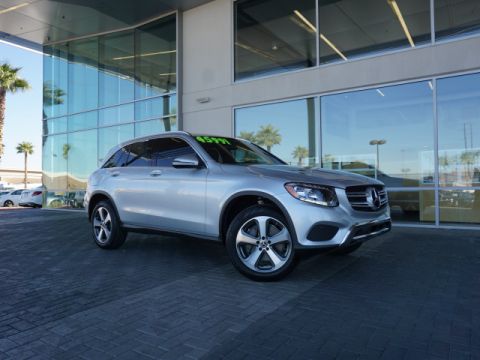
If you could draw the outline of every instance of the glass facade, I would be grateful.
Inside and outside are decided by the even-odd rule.
[[[375,88],[244,108],[235,109],[235,136],[251,139],[291,164],[348,171],[378,179],[385,183],[388,191],[394,222],[450,225],[448,224],[479,224],[480,218],[480,74],[464,75]]]
[[[334,62],[345,62],[362,56],[379,54],[399,49],[415,48],[453,37],[466,36],[480,33],[480,10],[477,0],[340,0],[333,1],[313,0],[291,1],[287,0],[236,0],[234,4],[235,34],[235,79],[239,80],[264,76],[322,65]],[[432,3],[434,12],[430,12]]]
[[[110,148],[124,141],[137,137],[177,129],[176,64],[176,15],[171,15],[135,29],[77,40],[63,44],[44,47],[43,166],[44,184],[47,189],[46,207],[81,207],[87,179],[103,159]]]

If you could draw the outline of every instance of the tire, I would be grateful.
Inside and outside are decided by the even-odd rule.
[[[362,243],[358,242],[359,243],[356,243],[346,246],[339,247],[332,251],[332,254],[335,255],[347,255],[355,251],[361,247]]]
[[[239,212],[229,225],[225,240],[227,251],[232,263],[239,272],[251,279],[258,281],[272,281],[280,279],[287,275],[294,267],[295,252],[292,234],[293,230],[289,228],[287,221],[282,214],[272,208],[256,205]]]
[[[14,205],[14,203],[10,200],[8,200],[4,202],[3,206],[6,207],[13,207]]]
[[[98,246],[103,249],[117,249],[124,244],[126,237],[126,232],[121,228],[120,221],[113,207],[109,201],[102,201],[97,204],[92,212],[91,219],[91,226],[93,239]]]

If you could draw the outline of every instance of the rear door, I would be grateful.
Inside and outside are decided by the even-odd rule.
[[[205,197],[207,173],[207,168],[203,165],[198,168],[175,168],[172,164],[175,158],[186,155],[193,155],[198,156],[190,145],[184,139],[173,137],[165,137],[148,141],[147,145],[150,161],[150,168],[147,175],[138,180],[139,191],[138,200],[143,204],[146,211],[142,220],[143,226],[158,228],[166,230],[197,234],[205,234]]]

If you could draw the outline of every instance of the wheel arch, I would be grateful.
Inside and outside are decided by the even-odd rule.
[[[89,200],[88,207],[88,218],[90,222],[93,210],[98,203],[103,200],[107,200],[112,206],[118,219],[121,221],[117,208],[115,204],[115,203],[110,195],[103,191],[97,191],[92,194]]]
[[[238,212],[250,206],[257,205],[255,204],[266,206],[277,209],[283,215],[287,222],[290,229],[291,229],[294,245],[298,244],[295,227],[291,218],[287,210],[280,201],[270,194],[258,191],[242,191],[229,197],[225,202],[220,213],[219,224],[219,236],[222,242],[224,243],[229,224]],[[236,210],[237,206],[241,207],[241,210]]]

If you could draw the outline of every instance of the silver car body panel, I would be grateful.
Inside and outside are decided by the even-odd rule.
[[[106,194],[113,201],[123,225],[128,228],[139,229],[148,229],[192,235],[204,238],[221,240],[221,215],[229,201],[240,195],[264,196],[280,206],[293,229],[297,247],[327,247],[343,245],[350,241],[361,241],[388,231],[390,227],[390,210],[388,204],[377,211],[359,211],[352,208],[347,197],[345,189],[350,186],[363,186],[384,185],[380,182],[370,178],[345,172],[320,169],[307,169],[283,165],[252,165],[248,166],[220,164],[213,160],[197,141],[190,134],[183,132],[174,132],[132,140],[112,149],[104,159],[108,159],[120,148],[128,144],[163,137],[172,137],[184,139],[195,151],[205,166],[198,169],[179,169],[171,167],[142,167],[100,168],[90,176],[85,197],[85,207],[88,212],[90,199],[97,193]],[[326,207],[301,201],[291,196],[283,186],[288,182],[309,183],[334,188],[339,202],[337,207]],[[337,226],[338,230],[334,237],[327,241],[312,241],[307,239],[307,235],[314,224],[323,224]],[[355,229],[366,224],[382,224],[389,223],[386,227],[374,231],[370,234],[353,235]]]

